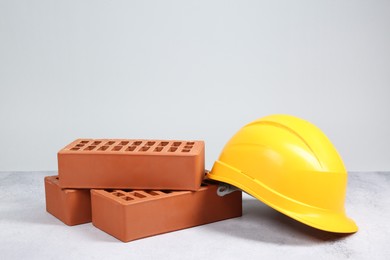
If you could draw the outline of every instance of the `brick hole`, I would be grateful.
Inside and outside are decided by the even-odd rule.
[[[159,195],[157,192],[153,191],[144,191],[147,193],[153,196],[155,196]]]
[[[147,144],[149,146],[151,146],[155,144],[157,142],[153,141],[148,141]]]
[[[113,192],[112,194],[115,196],[120,197],[124,196],[124,194],[119,192]]]
[[[98,145],[102,142],[100,141],[95,141],[91,144],[94,145]]]
[[[161,146],[165,146],[168,145],[169,142],[161,142],[157,145]]]
[[[129,201],[133,200],[135,199],[128,196],[127,196],[123,198],[124,200]]]
[[[89,142],[90,141],[83,140],[85,141],[81,141],[80,144],[85,144]]]
[[[146,196],[140,193],[136,192],[134,194],[135,197],[140,198],[145,198]]]
[[[77,144],[76,147],[83,147],[85,145],[83,144]]]
[[[115,143],[115,141],[109,141],[104,145],[111,145]]]
[[[182,152],[190,152],[190,149],[183,149]]]
[[[128,151],[134,151],[135,150],[137,146],[130,146],[125,150]]]
[[[128,144],[130,142],[128,141],[121,141],[120,144],[121,145],[123,146]]]
[[[55,177],[56,180],[59,180],[59,177]]]
[[[114,151],[118,151],[122,149],[124,147],[122,146],[115,146],[112,150]]]
[[[163,148],[164,147],[157,147],[153,150],[156,152],[161,152]]]
[[[183,148],[190,149],[194,147],[190,145],[186,145],[187,146],[183,146],[185,147]]]
[[[187,145],[194,145],[196,143],[194,142],[186,142]]]
[[[181,145],[181,142],[175,142],[174,141],[173,146],[177,147]]]
[[[175,152],[177,149],[177,147],[170,147],[168,151],[169,152]]]
[[[209,185],[207,183],[203,183],[202,182],[201,187],[205,187]]]
[[[76,151],[80,149],[79,147],[74,147],[69,150],[71,150]]]
[[[103,146],[99,148],[98,151],[103,151],[107,150],[109,146]]]
[[[145,146],[141,148],[140,151],[148,151],[150,147],[149,146]]]
[[[164,194],[169,194],[173,192],[169,190],[163,190],[160,192],[166,193]]]
[[[84,149],[85,150],[90,151],[96,148],[96,146],[89,146]]]
[[[143,143],[141,142],[143,141],[136,141],[132,143],[132,145],[136,145],[137,146]]]

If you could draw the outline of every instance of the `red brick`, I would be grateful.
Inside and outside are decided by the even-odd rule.
[[[128,188],[135,189],[148,189],[195,190],[199,189],[204,176],[204,141],[175,141],[153,140],[97,139],[78,139],[67,146],[58,152],[58,167],[60,179],[60,186],[63,188],[96,188],[100,189],[109,188],[124,189]]]
[[[47,212],[48,212],[66,224],[70,226],[91,222],[92,219],[91,214],[91,201],[90,190],[61,189],[58,183],[58,176],[49,176],[44,178],[45,184],[46,208]]]
[[[191,227],[240,216],[242,215],[242,195],[240,191],[234,192],[223,197],[217,195],[217,184],[207,184],[207,186],[203,186],[197,191],[147,191],[135,190],[131,191],[117,190],[91,190],[93,223],[98,228],[102,230],[124,242]]]

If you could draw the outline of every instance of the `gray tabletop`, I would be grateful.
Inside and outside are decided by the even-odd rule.
[[[299,223],[281,214],[246,194],[243,198],[243,213],[242,217],[147,238],[127,243],[123,243],[94,227],[91,223],[71,227],[67,226],[45,211],[45,204],[43,178],[49,175],[55,175],[55,172],[1,172],[0,180],[0,259],[7,259],[92,259],[226,259],[268,259],[273,258],[282,259],[346,259],[390,259],[390,172],[349,172],[346,206],[347,214],[357,222],[360,231],[352,235],[338,235],[317,230]]]

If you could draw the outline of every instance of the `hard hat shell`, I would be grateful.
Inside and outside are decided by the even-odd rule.
[[[257,120],[245,126],[235,134],[225,146],[219,158],[207,176],[212,179],[228,183],[241,189],[279,211],[305,224],[322,230],[343,233],[352,233],[358,230],[355,222],[346,216],[344,207],[347,179],[347,173],[343,163],[338,153],[332,144],[322,131],[312,124],[299,118],[287,115],[272,115]]]

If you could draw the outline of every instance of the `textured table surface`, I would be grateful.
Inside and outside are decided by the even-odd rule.
[[[45,204],[43,178],[48,175],[55,175],[55,172],[0,172],[0,259],[151,259],[311,259],[390,259],[390,172],[349,172],[346,206],[348,215],[358,223],[359,230],[356,234],[344,236],[312,229],[285,216],[247,195],[243,197],[243,213],[242,217],[143,239],[127,243],[123,243],[89,224],[68,227],[45,211]]]

